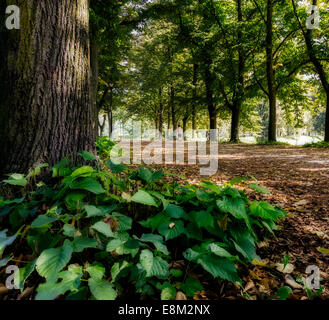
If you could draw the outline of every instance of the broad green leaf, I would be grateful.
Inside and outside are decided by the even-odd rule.
[[[77,252],[78,253],[82,252],[86,249],[91,248],[97,248],[98,244],[96,240],[96,239],[91,238],[77,237],[75,237],[71,244],[73,248],[73,252]]]
[[[185,215],[185,211],[180,207],[175,205],[170,204],[166,207],[165,211],[169,214],[170,217],[178,219],[183,217]]]
[[[159,257],[154,257],[152,252],[150,250],[146,249],[141,252],[140,258],[140,262],[146,272],[146,277],[150,277],[154,276],[161,279],[166,279],[169,275],[169,266],[167,262],[161,258]]]
[[[73,181],[70,186],[71,189],[75,189],[86,190],[92,193],[96,194],[100,194],[105,193],[105,191],[99,182],[93,178],[87,177],[88,178],[84,178],[77,180]]]
[[[198,226],[199,228],[203,227],[206,228],[210,227],[214,227],[214,219],[212,215],[209,212],[205,211],[200,211],[195,213],[195,222]]]
[[[60,270],[61,271],[70,261],[73,250],[71,246],[62,246],[64,247],[54,248],[48,249],[43,251],[37,260],[36,264],[36,268],[39,274],[44,277],[48,280],[51,280],[57,277]]]
[[[98,300],[115,300],[117,296],[117,293],[114,288],[112,284],[104,280],[97,278],[90,278],[88,281],[89,287],[94,297]]]
[[[86,196],[85,194],[77,192],[71,192],[73,193],[69,193],[65,198],[65,202],[69,210],[73,211],[82,209],[83,204],[83,200]]]
[[[210,246],[210,248],[211,252],[220,257],[227,258],[234,258],[234,256],[232,255],[226,250],[219,245],[220,244],[215,243],[211,243]]]
[[[154,206],[158,207],[158,205],[154,199],[150,194],[143,190],[140,190],[132,196],[131,201],[145,205]]]
[[[83,275],[82,271],[82,267],[74,265],[70,265],[67,271],[60,272],[57,278],[62,280],[56,283],[57,279],[49,280],[45,283],[38,286],[36,300],[53,300],[59,295],[65,294],[68,291],[73,291],[73,292],[77,291],[79,287],[81,282],[81,278]]]
[[[114,239],[112,240],[107,244],[106,251],[110,252],[111,251],[115,250],[125,242],[119,239]]]
[[[90,161],[96,160],[96,157],[94,155],[87,151],[82,151],[78,153],[81,157],[82,156],[85,160]]]
[[[110,226],[103,221],[98,221],[100,222],[95,223],[91,228],[108,237],[114,237],[114,234],[111,229]]]
[[[147,182],[147,183],[151,181],[153,172],[148,169],[144,168],[140,168],[138,171],[138,174],[140,178]]]
[[[264,219],[268,219],[272,220],[277,221],[280,216],[280,214],[273,206],[268,203],[263,201],[257,202],[258,201],[253,201],[250,206],[250,211],[252,215],[263,218]]]
[[[46,225],[48,225],[52,223],[58,219],[55,217],[49,217],[45,215],[40,215],[32,222],[31,227],[32,228],[37,228],[42,227]]]
[[[124,272],[122,271],[126,269],[131,265],[128,261],[124,260],[125,261],[118,262],[113,265],[111,269],[112,282],[114,282],[120,278],[123,276],[121,276]]]
[[[115,219],[119,221],[118,231],[126,231],[131,229],[132,225],[132,218],[131,218],[127,216],[117,212],[113,212],[112,215]]]
[[[15,273],[14,282],[16,287],[22,290],[24,289],[24,285],[26,280],[31,274],[34,271],[36,263],[36,259],[31,262],[27,264],[24,268],[20,268],[18,272]]]
[[[179,236],[185,231],[184,227],[184,223],[182,221],[178,220],[179,221],[171,222],[165,222],[161,224],[158,228],[159,233],[164,236],[166,240],[174,239],[175,238]]]
[[[252,184],[249,184],[249,188],[258,192],[258,193],[265,194],[270,194],[270,191],[265,188],[258,185],[254,183],[250,183]]]
[[[123,172],[126,168],[126,166],[124,164],[120,163],[114,163],[114,162],[110,160],[106,162],[106,164],[110,170],[114,173],[119,173]]]
[[[74,171],[73,172],[71,175],[73,177],[81,176],[82,175],[86,176],[90,176],[91,173],[95,171],[94,170],[92,167],[88,166],[83,166],[79,168]]]
[[[227,259],[222,258],[218,258],[214,256],[208,255],[204,255],[196,261],[198,263],[215,278],[219,278],[227,280],[231,282],[241,282],[241,280],[238,275],[234,263]]]
[[[102,264],[98,262],[94,262],[93,264],[87,266],[86,270],[90,276],[91,278],[96,279],[101,279],[104,277],[105,273],[105,268]]]
[[[144,227],[153,229],[152,230],[152,232],[159,227],[159,225],[163,223],[164,222],[169,221],[169,217],[168,217],[162,213],[160,213],[152,217],[150,217],[146,220],[138,222]]]
[[[11,174],[13,175],[9,175],[9,179],[1,181],[7,184],[13,185],[16,186],[20,186],[25,187],[27,184],[27,180],[23,174]]]
[[[0,231],[0,258],[1,258],[4,251],[6,247],[12,244],[15,240],[17,236],[16,234],[12,236],[8,237],[7,237],[6,233],[7,234],[8,229],[4,229],[6,230]]]

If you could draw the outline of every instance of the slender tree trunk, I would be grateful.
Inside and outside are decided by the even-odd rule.
[[[208,109],[209,119],[210,130],[212,130],[210,135],[210,140],[213,141],[217,140],[217,135],[213,130],[217,130],[217,112],[213,99],[213,85],[214,77],[210,69],[211,69],[211,61],[210,57],[206,55],[205,64],[205,78],[206,96],[206,100]]]
[[[170,102],[171,118],[173,126],[173,130],[176,130],[177,128],[176,114],[175,101],[175,89],[172,85],[170,88]]]
[[[5,83],[6,91],[1,90],[0,105],[1,122],[0,131],[0,143],[2,150],[2,155],[0,159],[0,173],[17,172],[27,172],[29,168],[42,163],[53,165],[66,155],[73,153],[72,159],[78,161],[77,152],[83,150],[94,152],[95,129],[96,124],[90,90],[89,9],[88,0],[63,0],[59,1],[47,0],[28,0],[20,3],[21,15],[21,29],[8,31],[6,37],[11,37],[6,46],[8,63],[1,74],[0,83]]]
[[[231,136],[230,141],[234,143],[239,142],[239,133],[240,115],[244,92],[244,67],[245,61],[244,52],[242,48],[243,41],[242,36],[242,31],[240,26],[237,33],[238,45],[239,45],[238,52],[238,80],[237,82],[238,86],[236,90],[236,95],[235,100],[232,107],[231,132]],[[242,0],[237,0],[237,9],[238,21],[239,23],[243,21],[242,8]]]
[[[184,140],[186,140],[187,136],[186,138],[187,123],[188,119],[188,114],[186,117],[185,115],[182,121],[183,125],[182,129],[183,131]]]
[[[109,102],[108,115],[109,133],[109,134],[110,139],[113,131],[113,87],[110,87],[110,93]]]
[[[269,122],[268,141],[276,141],[276,95],[275,80],[275,76],[273,58],[273,0],[267,0],[267,9],[266,32],[266,66],[267,80],[269,99]]]
[[[324,141],[329,142],[329,81],[327,77],[326,72],[323,65],[319,59],[318,59],[314,50],[313,31],[312,29],[307,29],[306,32],[304,31],[302,25],[301,28],[304,37],[308,55],[310,60],[314,66],[319,76],[321,83],[326,94],[326,99],[327,103],[326,107],[325,126],[325,134]],[[313,0],[312,4],[317,7],[317,0]],[[294,2],[293,3],[296,16],[297,15],[296,8]]]
[[[95,114],[95,122],[98,123],[99,110],[97,106],[98,82],[99,67],[98,64],[98,47],[97,42],[94,35],[92,35],[90,43],[90,57],[91,63],[90,61],[91,67],[91,97]],[[99,134],[98,131],[98,126],[95,126],[95,135],[97,138]]]
[[[240,116],[241,110],[240,112],[241,107],[239,103],[236,103],[236,104],[232,106],[232,110],[231,127],[231,135],[230,142],[235,143],[239,141],[239,128]]]
[[[196,106],[197,92],[197,82],[198,70],[198,66],[197,64],[193,64],[193,75],[192,86],[193,86],[192,93],[192,135],[193,139],[195,137],[196,123],[196,110],[197,104]]]
[[[159,119],[158,128],[160,135],[160,137],[162,137],[163,129],[163,109],[162,92],[162,88],[160,88],[159,91]]]

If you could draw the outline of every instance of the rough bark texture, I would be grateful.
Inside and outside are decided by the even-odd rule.
[[[97,124],[99,121],[98,117],[99,115],[99,111],[100,111],[97,106],[98,83],[99,68],[98,61],[98,47],[97,42],[94,35],[91,36],[90,45],[90,53],[91,75],[91,97],[95,114],[95,123]],[[97,138],[99,134],[98,130],[98,126],[96,124],[95,129],[95,134]]]
[[[1,116],[0,137],[2,152],[0,163],[0,169],[2,173],[15,172],[26,172],[30,167],[45,162],[53,165],[63,157],[82,150],[94,151],[95,118],[90,93],[90,63],[88,0],[63,0],[59,1],[49,0],[28,0],[20,3],[21,13],[21,29],[4,32],[10,37],[4,57],[7,62],[5,66],[1,71],[1,84],[6,88],[1,88],[0,107]]]
[[[275,76],[273,64],[273,0],[267,0],[267,9],[266,32],[266,66],[267,80],[269,103],[269,122],[268,141],[276,141],[276,95],[275,80]]]

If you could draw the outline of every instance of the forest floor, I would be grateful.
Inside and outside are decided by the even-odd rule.
[[[251,175],[258,179],[258,184],[268,189],[272,194],[258,194],[251,190],[245,189],[251,200],[265,200],[286,210],[288,216],[281,224],[282,229],[276,232],[277,239],[269,238],[260,243],[258,253],[262,260],[261,265],[254,265],[246,271],[243,280],[247,283],[243,289],[230,284],[224,284],[219,288],[211,284],[196,299],[215,299],[222,298],[235,299],[242,296],[252,299],[258,299],[264,295],[271,296],[283,285],[289,285],[294,290],[291,298],[299,300],[307,299],[306,293],[295,281],[298,276],[307,277],[306,269],[310,264],[319,267],[321,274],[321,284],[325,288],[322,294],[324,298],[329,298],[329,254],[321,253],[321,248],[329,249],[329,149],[305,148],[285,146],[264,146],[237,144],[220,144],[218,157],[219,163],[217,174],[210,176],[200,176],[200,165],[156,165],[152,166],[174,173],[184,175],[190,183],[197,184],[203,180],[210,180],[220,184],[229,181],[232,177]],[[289,255],[290,259],[288,267],[282,272],[278,271],[275,264],[282,263],[284,255]],[[182,178],[182,182],[187,180]]]

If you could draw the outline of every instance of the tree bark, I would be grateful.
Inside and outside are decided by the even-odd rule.
[[[160,137],[162,137],[163,129],[163,109],[162,92],[162,88],[160,88],[159,91],[159,117],[158,128],[160,135]]]
[[[98,47],[96,39],[94,35],[91,36],[90,44],[90,48],[91,78],[91,97],[95,114],[95,122],[98,123],[99,110],[97,106],[98,82],[99,69],[98,60]],[[97,138],[99,134],[98,131],[98,126],[95,126],[95,135]]]
[[[111,87],[113,86],[109,87],[110,93],[109,102],[108,115],[109,133],[109,135],[110,139],[113,131],[113,87]]]
[[[197,93],[197,89],[198,71],[198,66],[197,64],[193,64],[193,73],[192,88],[193,86],[192,93],[192,135],[193,139],[195,137],[196,123],[196,110],[197,104],[196,106]]]
[[[205,78],[206,96],[206,100],[208,109],[209,119],[210,130],[216,130],[217,128],[217,111],[214,103],[213,94],[213,87],[214,77],[211,71],[211,61],[210,57],[206,54],[205,61]],[[217,134],[213,131],[211,131],[211,133],[209,137],[211,141],[213,141],[217,140]]]
[[[326,95],[326,105],[325,128],[325,133],[324,140],[325,142],[329,142],[329,81],[327,78],[325,70],[323,65],[319,59],[318,59],[314,50],[313,33],[312,29],[307,29],[306,32],[303,30],[302,26],[301,26],[307,49],[307,53],[309,57],[309,58],[317,72],[319,76],[321,83]],[[317,0],[313,0],[313,1],[312,5],[317,6]],[[295,14],[297,14],[296,9],[294,6]]]
[[[18,172],[27,172],[29,168],[42,163],[47,163],[52,166],[65,156],[72,153],[73,162],[78,160],[76,153],[82,150],[94,152],[95,124],[94,112],[90,92],[90,58],[89,35],[89,11],[88,0],[63,0],[59,1],[47,0],[28,0],[20,3],[21,15],[21,26],[20,30],[5,31],[5,37],[11,37],[7,43],[5,57],[8,63],[1,71],[1,83],[6,87],[1,89],[0,106],[1,121],[0,132],[0,141],[2,152],[0,159],[0,167],[1,173]]]
[[[169,102],[171,113],[171,119],[173,127],[173,130],[176,130],[177,128],[176,114],[175,101],[175,89],[172,84],[170,88],[170,98]]]
[[[275,76],[273,58],[273,0],[267,0],[267,9],[266,32],[266,69],[268,90],[269,102],[269,123],[268,140],[274,142],[276,141],[276,95],[275,80]]]

